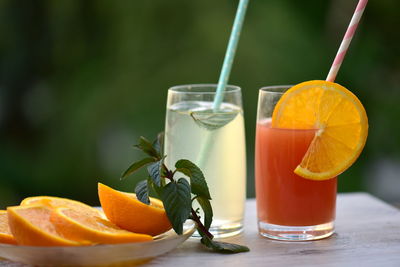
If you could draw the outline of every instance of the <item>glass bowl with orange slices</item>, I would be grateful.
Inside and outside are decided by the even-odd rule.
[[[42,266],[69,266],[73,265],[86,266],[122,264],[132,265],[144,262],[172,250],[192,235],[196,228],[195,222],[189,220],[185,223],[182,235],[177,235],[172,229],[163,209],[162,202],[156,199],[151,199],[151,205],[146,205],[137,200],[135,194],[126,193],[115,190],[103,184],[98,184],[99,197],[103,208],[96,208],[77,201],[63,198],[44,196],[25,198],[19,206],[8,207],[6,211],[0,211],[0,258],[23,263]]]
[[[344,87],[336,83],[325,81],[315,80],[301,83],[294,86],[273,86],[260,89],[259,96],[256,135],[255,170],[258,225],[260,234],[273,239],[293,241],[315,240],[330,236],[334,231],[336,200],[337,176],[351,166],[359,156],[366,142],[368,131],[368,120],[364,107],[356,96]]]

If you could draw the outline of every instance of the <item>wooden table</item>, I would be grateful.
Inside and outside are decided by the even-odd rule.
[[[366,193],[338,194],[336,229],[336,234],[325,240],[305,242],[288,242],[274,241],[260,236],[257,232],[255,199],[247,200],[246,207],[245,229],[243,234],[225,240],[245,244],[250,247],[251,252],[232,255],[222,255],[209,252],[204,250],[197,240],[190,239],[173,251],[155,259],[141,266],[183,267],[190,266],[200,267],[227,266],[231,267],[248,266],[254,267],[261,266],[358,266],[366,267],[371,266],[400,266],[400,210],[389,205]],[[21,267],[26,265],[8,262],[0,261],[0,267]]]

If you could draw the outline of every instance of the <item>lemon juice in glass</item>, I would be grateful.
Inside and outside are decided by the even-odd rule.
[[[214,214],[210,232],[216,237],[226,237],[242,232],[244,208],[246,193],[246,164],[244,123],[240,88],[236,86],[226,86],[222,103],[216,111],[213,106],[217,85],[213,84],[200,84],[198,85],[188,85],[172,87],[168,91],[168,96],[165,129],[165,144],[164,149],[166,157],[165,164],[170,168],[174,167],[175,162],[181,159],[188,159],[200,167],[204,174],[212,197],[211,203]]]

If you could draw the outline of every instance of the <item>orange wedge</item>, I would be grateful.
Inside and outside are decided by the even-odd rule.
[[[105,217],[103,213],[95,208],[92,207],[81,202],[65,198],[54,197],[48,196],[36,196],[34,197],[30,197],[26,198],[22,201],[20,205],[23,206],[34,204],[40,204],[48,206],[53,208],[62,207],[66,207],[85,212],[90,214],[94,216],[100,216],[104,218]]]
[[[65,237],[72,240],[78,241],[88,241],[99,244],[108,244],[125,243],[136,242],[151,241],[153,236],[142,234],[138,234],[123,230],[109,221],[97,216],[93,216],[87,213],[69,208],[61,208],[54,209],[50,219],[57,231]]]
[[[8,207],[7,210],[10,229],[18,244],[22,245],[37,246],[73,246],[84,245],[84,243],[80,243],[63,238],[56,230],[54,226],[50,221],[50,217],[53,209],[45,205],[35,204],[27,206],[22,206]],[[91,244],[86,242],[86,245]]]
[[[366,142],[368,131],[368,119],[364,107],[356,96],[344,87],[338,84],[330,82],[317,80],[304,82],[294,86],[285,92],[275,107],[272,118],[272,127],[276,128],[297,129],[317,129],[316,134],[301,162],[294,171],[297,175],[314,180],[326,180],[337,176],[351,166],[359,156]]]
[[[121,228],[133,232],[146,234],[154,236],[162,233],[172,228],[168,219],[161,201],[157,199],[150,198],[151,205],[147,205],[141,202],[137,199],[135,194],[131,194],[115,190],[103,184],[99,183],[98,186],[98,192],[101,205],[105,214],[109,220]]]
[[[8,222],[7,211],[3,210],[0,210],[0,243],[12,244],[16,244],[16,241],[13,236],[10,230]]]

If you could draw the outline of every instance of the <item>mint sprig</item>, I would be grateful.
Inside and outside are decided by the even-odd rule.
[[[182,159],[176,162],[174,170],[168,169],[164,162],[165,156],[163,154],[163,134],[159,134],[156,140],[152,142],[143,137],[139,137],[139,142],[135,147],[145,153],[147,157],[135,162],[122,174],[121,178],[125,178],[146,166],[149,175],[147,179],[139,182],[136,186],[135,191],[138,200],[148,205],[150,204],[149,195],[149,191],[154,191],[159,199],[162,201],[168,218],[175,232],[180,236],[183,232],[183,224],[188,219],[194,220],[197,224],[197,230],[201,237],[201,243],[213,251],[224,254],[245,252],[250,251],[248,247],[240,245],[215,241],[213,236],[209,231],[213,218],[213,213],[210,192],[203,173],[200,168],[190,161],[186,159]],[[193,209],[192,204],[196,199],[204,213],[203,223],[197,211]],[[190,183],[184,178],[175,179],[176,173],[180,173],[189,177]]]

